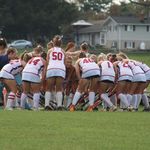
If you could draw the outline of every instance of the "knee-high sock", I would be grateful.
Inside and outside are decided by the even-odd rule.
[[[113,104],[113,105],[117,106],[117,101],[116,94],[112,95],[112,97],[111,95],[110,100]]]
[[[75,105],[76,105],[81,96],[81,93],[77,91],[76,92],[73,98],[72,104]]]
[[[89,92],[89,98],[88,96],[89,100],[89,105],[92,106],[93,106],[95,98],[95,92]]]
[[[141,94],[137,94],[137,95],[136,108],[138,108],[140,104],[142,96]]]
[[[71,103],[73,98],[73,94],[71,92],[68,97],[67,95],[66,98],[66,107],[68,108],[69,107]]]
[[[63,95],[62,92],[56,92],[56,96],[57,106],[60,107],[62,106]]]
[[[102,100],[106,102],[108,105],[108,107],[112,107],[113,105],[111,101],[110,102],[110,98],[109,98],[107,93],[105,93],[101,94],[101,96]]]
[[[46,90],[45,97],[45,107],[50,105],[49,104],[49,103],[51,99],[51,92],[47,91]]]
[[[7,101],[6,108],[12,108],[15,100],[15,93],[11,92],[8,94],[8,100]]]
[[[118,97],[123,104],[124,104],[126,108],[129,107],[129,104],[126,96],[124,95],[126,94],[120,93],[118,96]]]
[[[33,107],[36,109],[40,108],[39,107],[40,94],[41,93],[34,93],[33,96]]]
[[[142,100],[145,108],[149,108],[149,102],[148,98],[146,94],[142,94]]]
[[[23,93],[22,92],[21,99],[21,105],[20,103],[21,108],[25,108],[25,104],[27,100],[27,94]]]
[[[132,97],[132,95],[130,94],[125,95],[127,96],[127,98],[129,105],[131,105]]]

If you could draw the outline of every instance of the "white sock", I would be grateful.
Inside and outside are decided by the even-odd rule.
[[[145,108],[149,108],[149,102],[148,98],[146,94],[142,94],[142,100]]]
[[[11,92],[8,94],[8,100],[7,101],[6,108],[12,108],[14,106],[15,98],[15,93]]]
[[[21,95],[21,103],[20,104],[21,108],[25,108],[26,98],[27,100],[27,94],[23,93]]]
[[[109,107],[107,103],[103,100],[103,107],[105,110],[108,106]]]
[[[57,107],[61,107],[62,105],[63,96],[62,92],[56,92],[56,95]]]
[[[126,96],[125,95],[125,94],[120,93],[118,96],[118,97],[120,100],[125,106],[125,108],[129,107],[129,104]]]
[[[136,108],[138,108],[140,104],[142,96],[141,94],[137,94],[137,95]]]
[[[48,106],[49,106],[49,101],[50,103],[52,93],[48,91],[46,91],[45,96],[45,107]]]
[[[111,101],[110,102],[110,98],[109,98],[107,93],[105,93],[101,94],[101,96],[102,100],[106,102],[108,105],[108,107],[112,107],[113,105]]]
[[[112,97],[111,95],[110,100],[113,104],[113,105],[117,106],[117,101],[116,94],[112,95]]]
[[[127,96],[127,98],[129,105],[131,105],[132,97],[132,95],[130,94],[125,95]]]
[[[136,108],[137,95],[135,94],[133,94],[131,102],[131,105],[134,107],[132,108]]]
[[[77,91],[76,92],[73,98],[72,104],[75,105],[76,105],[81,96],[81,93]]]
[[[40,97],[40,93],[34,93],[33,96],[33,107],[37,109],[39,108],[39,103]]]
[[[89,101],[89,105],[92,106],[93,106],[95,98],[95,92],[89,92],[89,96],[88,97]]]
[[[71,93],[70,92],[69,96],[66,96],[66,100],[67,102],[66,107],[68,108],[69,107],[71,103],[73,98],[73,94]]]

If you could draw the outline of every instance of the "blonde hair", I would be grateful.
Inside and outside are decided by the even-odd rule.
[[[94,54],[93,53],[90,57],[91,59],[97,62],[97,56]]]
[[[107,60],[107,56],[103,53],[102,53],[98,56],[97,61],[102,61]]]
[[[121,59],[128,59],[128,56],[124,53],[123,52],[119,52],[117,55],[121,57],[123,58]]]

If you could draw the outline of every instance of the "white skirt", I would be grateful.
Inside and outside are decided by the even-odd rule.
[[[0,74],[0,78],[9,79],[14,80],[15,79],[13,75],[7,72],[8,71],[1,70]]]
[[[36,74],[25,72],[23,72],[22,75],[22,81],[26,81],[36,83],[40,83],[41,81],[40,76]]]
[[[47,69],[46,78],[55,77],[60,77],[65,78],[66,74],[67,73],[63,70],[59,69],[49,69],[48,71]]]

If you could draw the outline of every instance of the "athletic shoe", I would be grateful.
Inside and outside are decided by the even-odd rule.
[[[9,107],[6,107],[5,110],[12,111],[13,111],[13,108]]]
[[[57,109],[57,111],[65,111],[66,110],[63,106],[59,106]]]
[[[146,108],[145,109],[144,107],[143,112],[150,112],[150,107]]]
[[[75,105],[71,105],[69,109],[70,112],[74,112],[75,110]]]
[[[93,104],[91,107],[90,105],[86,111],[87,112],[93,112]]]
[[[99,111],[103,112],[107,112],[107,109],[105,108],[103,108]]]
[[[109,112],[113,112],[117,111],[117,107],[116,106],[112,106],[109,110]]]
[[[129,111],[133,111],[133,108],[134,107],[130,106],[126,109]]]
[[[44,111],[52,111],[53,110],[50,106],[46,106],[44,109],[46,110]]]
[[[138,108],[133,108],[132,112],[138,112]]]

